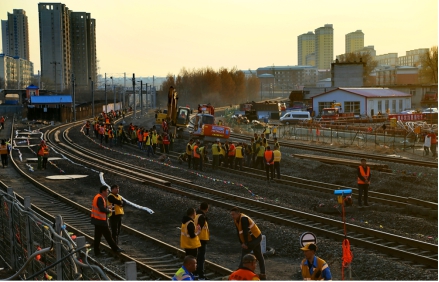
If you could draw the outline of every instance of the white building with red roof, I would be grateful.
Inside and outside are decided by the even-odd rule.
[[[341,88],[339,87],[312,97],[312,102],[313,108],[316,117],[319,116],[323,108],[330,108],[333,103],[340,103],[342,106],[342,112],[347,113],[353,113],[357,116],[370,116],[378,114],[378,112],[384,113],[389,112],[390,114],[394,113],[398,113],[406,109],[411,109],[411,95],[403,92],[387,88]]]

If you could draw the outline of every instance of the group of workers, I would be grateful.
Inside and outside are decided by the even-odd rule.
[[[210,233],[206,215],[209,208],[208,204],[203,202],[197,211],[193,208],[189,208],[182,220],[181,226],[180,245],[185,251],[185,256],[182,267],[173,276],[172,281],[181,281],[206,280],[204,265],[206,253],[206,245],[210,238]],[[230,215],[234,222],[241,247],[241,257],[238,269],[229,276],[229,280],[267,280],[264,257],[261,249],[262,235],[261,231],[255,222],[248,216],[241,212],[237,206],[230,210]],[[310,243],[301,248],[304,253],[305,258],[300,264],[302,275],[305,280],[331,280],[332,278],[329,267],[325,261],[315,255],[317,248],[316,244]],[[255,273],[257,263],[259,266],[260,274]]]
[[[103,235],[113,251],[119,253],[125,251],[118,247],[119,242],[118,238],[120,233],[122,218],[124,214],[124,208],[125,203],[119,192],[119,185],[111,185],[111,193],[107,186],[101,186],[98,194],[95,195],[92,202],[91,215],[91,224],[95,225],[94,240],[94,254],[97,256],[101,255],[100,244]],[[108,224],[108,217],[110,220],[111,232]]]
[[[255,133],[249,144],[242,142],[232,142],[227,140],[223,145],[219,139],[212,143],[209,151],[204,144],[198,140],[190,139],[186,146],[186,150],[184,154],[180,155],[179,162],[187,161],[189,170],[190,168],[203,170],[203,163],[209,160],[208,155],[211,151],[212,157],[212,167],[214,170],[221,166],[242,170],[244,165],[248,167],[264,169],[265,167],[267,180],[270,181],[269,173],[271,173],[271,180],[274,180],[274,174],[276,171],[277,179],[280,179],[280,165],[281,157],[280,146],[276,137],[273,139],[273,151],[264,133],[259,135]]]

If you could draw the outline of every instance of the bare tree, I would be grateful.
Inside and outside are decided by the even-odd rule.
[[[434,46],[430,48],[429,52],[427,52],[420,57],[420,64],[421,66],[419,71],[420,77],[420,82],[423,83],[437,83],[438,81],[438,46]]]

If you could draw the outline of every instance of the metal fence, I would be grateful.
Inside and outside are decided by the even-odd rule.
[[[286,140],[295,140],[299,142],[306,143],[311,142],[315,144],[330,145],[336,147],[345,147],[360,148],[369,151],[405,152],[413,154],[419,157],[425,156],[423,134],[416,134],[414,131],[414,124],[408,123],[403,124],[397,123],[397,129],[404,130],[403,134],[395,134],[395,131],[382,130],[380,125],[375,125],[371,130],[363,129],[349,129],[353,127],[337,128],[323,127],[317,124],[308,125],[304,124],[286,125],[278,125],[276,137],[279,141]],[[231,125],[234,132],[251,134],[258,133],[258,135],[264,132],[265,127],[260,125],[258,126],[251,124],[236,125]],[[424,130],[432,129],[433,131],[437,131],[437,125],[425,125],[424,122]],[[270,140],[274,137],[271,133]],[[425,126],[430,126],[426,129]]]
[[[0,218],[0,256],[10,268],[17,273],[8,279],[16,280],[20,279],[49,280],[76,280],[80,279],[89,280],[108,280],[108,278],[101,268],[95,265],[90,265],[87,259],[87,248],[90,246],[85,244],[85,237],[72,238],[72,234],[67,231],[66,227],[63,223],[61,216],[56,216],[55,223],[37,214],[31,208],[30,197],[24,198],[24,205],[19,202],[13,192],[12,188],[7,188],[7,192],[0,190],[0,203],[1,207]]]

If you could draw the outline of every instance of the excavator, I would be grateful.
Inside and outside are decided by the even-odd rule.
[[[190,114],[192,114],[192,110],[188,107],[182,106],[177,106],[178,98],[178,94],[176,90],[171,86],[168,92],[168,99],[167,110],[161,111],[156,112],[156,119],[155,124],[162,124],[162,120],[166,120],[169,126],[175,126],[176,130],[189,127],[189,123]]]
[[[214,142],[218,138],[221,142],[225,142],[230,136],[230,128],[226,126],[220,125],[215,124],[214,112],[215,110],[213,106],[209,103],[210,104],[198,104],[198,113],[190,120],[193,125],[193,131],[190,132],[191,136],[209,141]]]

